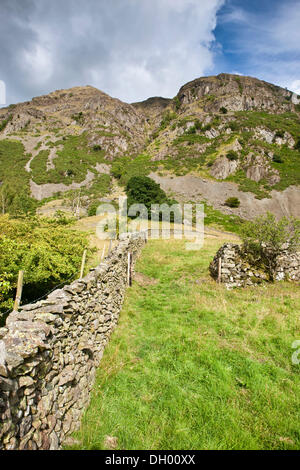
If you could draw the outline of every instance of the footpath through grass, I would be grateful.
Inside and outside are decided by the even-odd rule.
[[[73,436],[79,441],[73,448],[82,449],[106,449],[112,443],[113,448],[130,450],[229,449],[300,449],[300,365],[292,365],[292,343],[300,337],[299,319],[300,303],[299,286],[287,283],[230,291],[211,280],[208,273],[208,266],[217,249],[225,240],[208,240],[200,252],[186,251],[182,241],[150,241],[135,269],[141,274],[128,293],[118,326],[105,353],[98,374],[90,406],[83,419],[81,430]]]

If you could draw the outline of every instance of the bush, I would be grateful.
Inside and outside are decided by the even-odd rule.
[[[273,162],[278,163],[284,163],[284,162],[280,156],[276,155],[274,155],[273,158]]]
[[[82,254],[88,243],[85,235],[62,225],[60,216],[57,221],[48,219],[26,218],[22,220],[12,220],[7,216],[0,216],[0,322],[2,313],[10,308],[15,292],[19,269],[24,271],[23,303],[28,303],[47,293],[59,284],[66,281],[72,276],[79,272]]]
[[[96,216],[97,214],[97,210],[100,204],[100,202],[98,201],[93,201],[89,206],[88,211],[88,215],[89,217]]]
[[[273,279],[273,274],[276,262],[276,258],[281,251],[284,245],[289,252],[297,252],[300,248],[300,220],[292,217],[288,218],[285,217],[278,221],[273,214],[267,212],[267,215],[258,217],[253,221],[247,222],[242,226],[241,237],[244,243],[244,248],[253,261],[259,262],[263,261],[268,270],[271,279]]]
[[[195,122],[195,127],[197,130],[201,130],[202,128],[202,123],[197,119]]]
[[[223,107],[222,108],[221,106],[220,111],[222,114],[227,114],[228,112],[227,108]]]
[[[275,138],[284,138],[284,134],[285,134],[283,130],[278,130],[275,135]]]
[[[235,121],[233,121],[228,124],[228,128],[229,128],[234,132],[239,130],[239,124]]]
[[[196,134],[196,127],[194,126],[190,127],[185,133],[187,135],[191,135]]]
[[[294,148],[297,150],[300,150],[300,137],[299,137],[296,143]]]
[[[177,95],[174,99],[174,101],[175,107],[178,112],[179,108],[180,110],[181,104],[180,100],[178,96]]]
[[[228,152],[227,155],[226,154],[228,160],[233,161],[238,160],[238,153],[232,150],[233,151]]]
[[[232,197],[226,200],[225,205],[231,208],[238,208],[240,205],[240,200],[236,197]]]
[[[13,116],[11,115],[9,115],[9,117],[1,122],[0,125],[0,132],[4,130],[9,122],[12,120]]]

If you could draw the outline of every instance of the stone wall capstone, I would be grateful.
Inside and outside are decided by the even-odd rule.
[[[243,250],[241,245],[231,244],[224,244],[217,253],[209,268],[212,277],[216,280],[219,278],[219,262],[221,259],[221,265],[220,282],[225,283],[228,288],[250,286],[258,284],[264,281],[270,281],[270,275],[262,266],[258,266],[250,263],[249,260]],[[275,267],[272,276],[274,280],[281,281],[285,280],[300,281],[300,253],[291,253],[286,249],[282,249],[281,253],[276,258]]]
[[[90,272],[85,278],[54,292],[43,301],[22,307],[20,311],[11,313],[7,320],[5,328],[0,329],[0,450],[53,450],[60,449],[67,435],[79,428],[82,415],[88,404],[95,377],[96,370],[102,358],[104,349],[118,320],[128,282],[128,253],[133,253],[133,263],[145,242],[144,233],[123,239],[114,251],[95,269]]]

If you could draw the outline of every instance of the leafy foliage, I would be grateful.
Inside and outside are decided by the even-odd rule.
[[[147,177],[142,177],[138,176],[130,179],[126,187],[126,193],[128,197],[128,207],[129,207],[135,204],[144,204],[148,211],[148,217],[151,218],[151,206],[154,204],[166,204],[171,205],[176,202],[169,200],[165,192],[161,189],[160,185],[155,182],[151,179]]]
[[[9,117],[1,122],[0,125],[0,132],[4,130],[9,122],[12,120],[12,115],[9,115]]]
[[[31,301],[43,295],[55,286],[68,279],[79,271],[82,254],[87,244],[86,236],[81,233],[72,230],[66,226],[66,220],[60,216],[55,219],[46,219],[28,218],[21,220],[10,220],[8,216],[0,216],[0,312],[5,310],[13,297],[19,270],[24,270],[24,285],[23,298],[24,302]]]
[[[225,205],[231,208],[238,208],[240,205],[240,200],[236,197],[231,197],[226,200]]]
[[[278,221],[273,214],[269,213],[267,215],[258,217],[254,221],[250,221],[244,224],[241,235],[244,242],[248,247],[253,247],[258,253],[262,246],[267,246],[273,251],[277,253],[281,250],[282,245],[287,244],[290,251],[297,251],[300,247],[300,220],[292,217],[289,218],[285,217]]]
[[[37,206],[37,202],[30,197],[29,186],[29,175],[25,170],[25,166],[31,156],[25,154],[24,147],[20,142],[5,139],[0,141],[0,179],[3,183],[0,188],[0,198],[1,212],[18,216],[24,214],[32,214],[35,210]]]
[[[300,220],[292,217],[288,218],[285,217],[278,221],[273,214],[269,213],[267,215],[258,217],[253,221],[249,221],[242,226],[241,237],[244,243],[244,247],[247,254],[255,261],[259,263],[264,263],[268,270],[271,280],[275,264],[276,258],[281,251],[283,246],[292,253],[300,249]]]
[[[227,156],[227,159],[231,161],[235,161],[238,160],[238,156],[237,152],[236,152],[232,150],[228,152],[226,156]]]

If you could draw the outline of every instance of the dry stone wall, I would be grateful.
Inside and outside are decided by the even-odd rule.
[[[251,264],[248,259],[241,246],[233,244],[225,244],[219,250],[210,266],[210,272],[213,278],[227,285],[227,287],[241,287],[254,285],[262,282],[270,280],[270,274],[264,269],[263,264],[259,266]],[[283,249],[280,254],[276,259],[275,267],[272,276],[273,279],[279,281],[285,280],[300,281],[300,253],[290,253],[287,249]]]
[[[23,307],[19,312],[14,312],[8,317],[6,327],[0,330],[0,450],[13,450],[60,449],[67,435],[79,428],[82,414],[89,402],[90,392],[93,386],[96,370],[102,358],[104,349],[117,322],[123,302],[128,280],[128,253],[132,253],[133,264],[145,242],[145,235],[136,235],[122,241],[106,260],[83,279],[52,293],[46,300]]]

